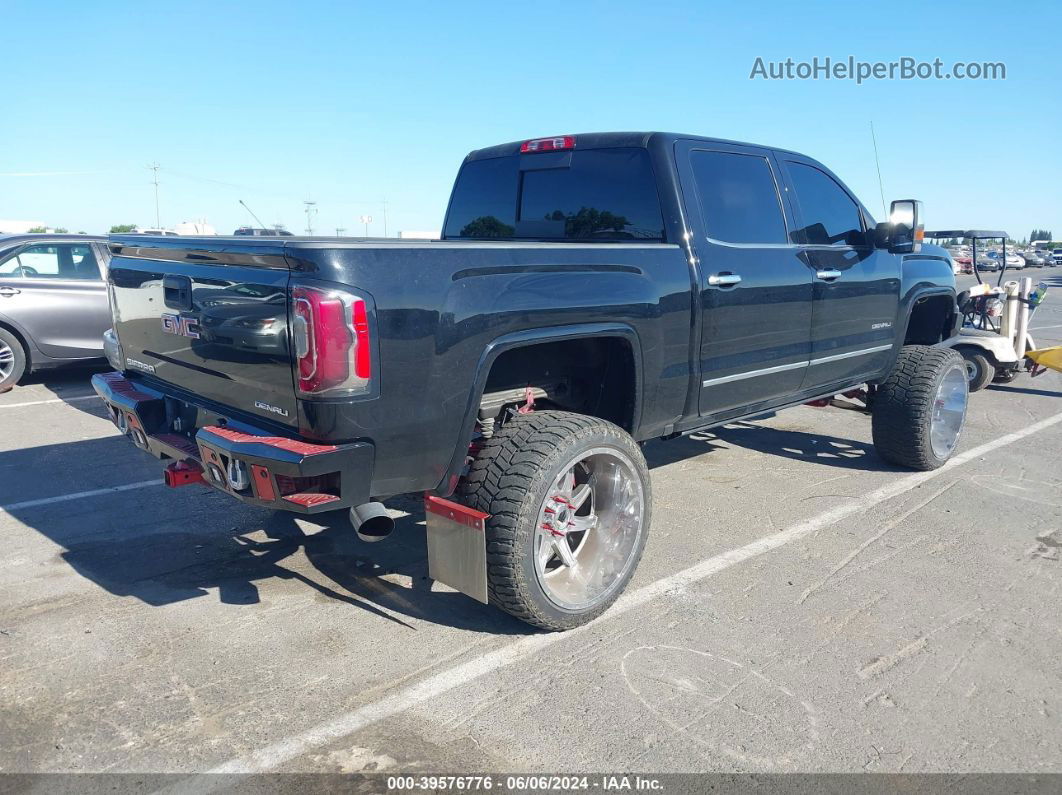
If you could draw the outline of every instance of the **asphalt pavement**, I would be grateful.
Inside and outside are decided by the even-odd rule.
[[[1062,772],[1062,625],[1059,621],[1062,534],[1062,374],[1028,375],[973,395],[958,457],[936,473],[911,473],[886,465],[873,453],[868,419],[853,412],[805,407],[644,448],[653,477],[654,519],[645,556],[625,596],[605,617],[573,633],[543,634],[427,579],[422,508],[416,498],[392,501],[399,527],[385,544],[362,544],[342,518],[318,524],[243,506],[203,487],[164,489],[158,464],[120,437],[91,393],[85,370],[36,377],[0,398],[0,772],[373,771],[377,772],[580,771]],[[1062,344],[1062,269],[1023,273],[1058,285],[1031,323],[1038,345]]]

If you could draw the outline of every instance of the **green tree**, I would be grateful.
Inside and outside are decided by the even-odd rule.
[[[511,238],[515,233],[514,227],[504,223],[494,216],[483,216],[472,220],[460,232],[460,237],[479,238]]]
[[[120,224],[116,225],[112,225],[109,231],[111,234],[132,233],[136,228],[136,224]]]
[[[68,233],[68,229],[64,227],[56,227],[54,230],[55,233]]]
[[[546,216],[546,220],[565,221],[565,238],[582,238],[593,237],[596,233],[607,231],[622,232],[629,224],[628,219],[614,214],[609,211],[601,211],[595,208],[581,207],[577,213],[566,215],[559,209]]]
[[[28,233],[34,234],[39,233],[45,233],[49,230],[44,226],[36,226],[29,229]]]

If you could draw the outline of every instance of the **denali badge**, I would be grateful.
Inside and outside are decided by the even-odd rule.
[[[256,400],[254,404],[257,409],[277,414],[286,417],[288,416],[289,412],[281,407],[271,405],[264,402]]]
[[[156,368],[153,366],[131,358],[126,358],[126,365],[129,367],[153,374]]]
[[[164,332],[171,334],[197,339],[200,337],[198,323],[194,319],[172,314],[164,313],[161,317],[162,328]]]
[[[871,325],[871,329],[876,330],[890,328],[894,325],[890,322],[879,322]]]

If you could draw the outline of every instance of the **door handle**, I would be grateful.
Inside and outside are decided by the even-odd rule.
[[[20,294],[21,290],[14,288],[4,286],[6,287],[0,287],[0,296],[8,297]]]
[[[741,282],[742,279],[740,275],[731,273],[722,273],[709,276],[708,283],[711,286],[733,286]]]
[[[824,270],[818,270],[816,273],[816,278],[825,281],[833,281],[839,279],[842,275],[842,271],[831,269]]]

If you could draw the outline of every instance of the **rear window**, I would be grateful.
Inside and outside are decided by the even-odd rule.
[[[739,244],[783,244],[787,242],[786,228],[774,174],[768,161],[764,156],[715,151],[694,150],[690,157],[704,223],[709,237],[715,240]]]
[[[661,208],[647,151],[640,148],[612,148],[559,153],[516,155],[466,163],[458,177],[444,233],[447,238],[484,239],[577,240],[586,242],[631,241],[662,241],[664,236]]]

